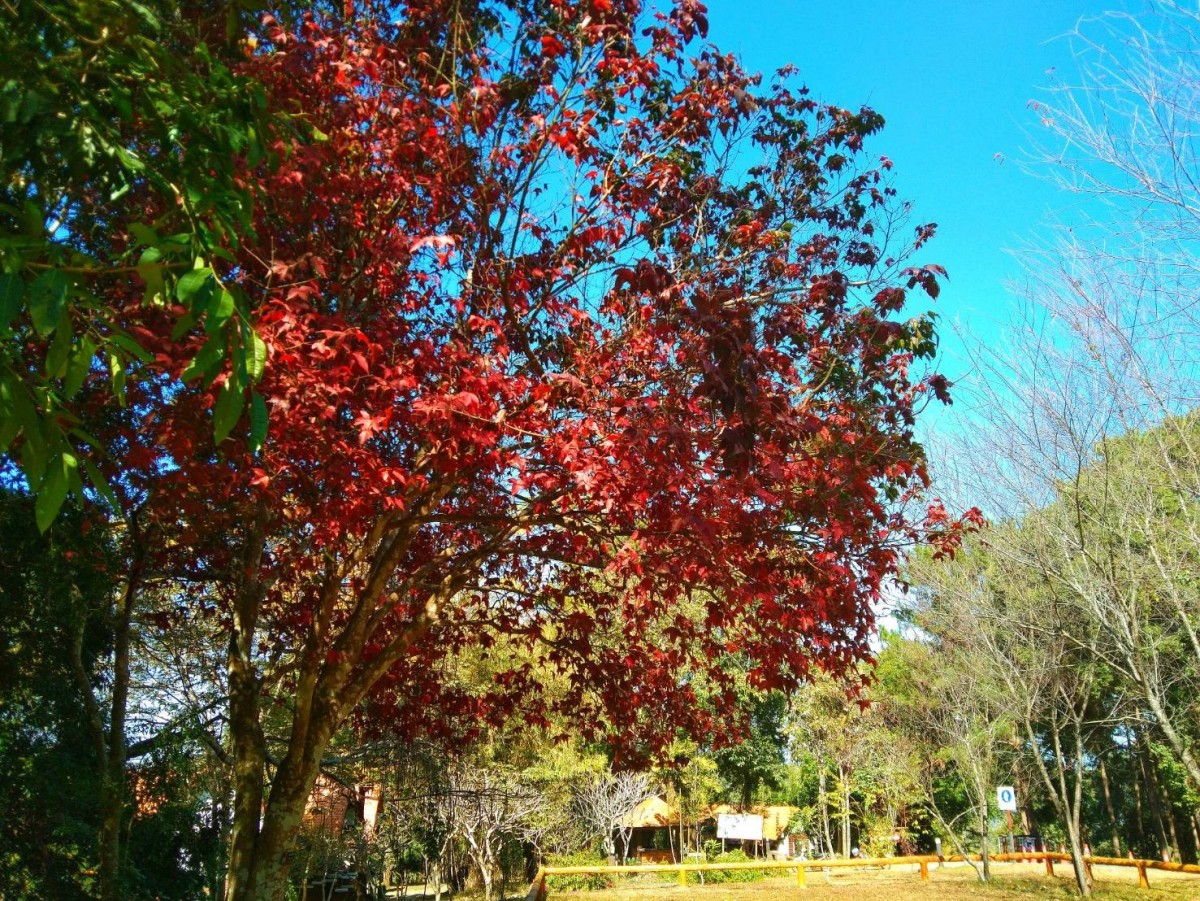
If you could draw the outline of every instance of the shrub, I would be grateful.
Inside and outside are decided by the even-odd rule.
[[[590,875],[568,875],[548,877],[547,884],[551,892],[604,890],[613,887],[616,879],[610,874],[592,874]],[[551,855],[546,862],[550,866],[608,866],[608,860],[588,851],[582,851],[563,855]]]
[[[746,869],[736,869],[720,871],[704,871],[704,878],[706,883],[734,883],[755,881],[765,878],[767,874],[766,870]],[[745,862],[751,860],[742,850],[736,849],[726,853],[713,855],[708,862],[722,863]]]

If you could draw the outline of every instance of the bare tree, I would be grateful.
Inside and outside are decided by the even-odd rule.
[[[988,667],[981,666],[973,637],[980,624],[980,606],[974,597],[981,589],[976,568],[962,558],[955,569],[938,568],[935,579],[924,571],[930,561],[914,561],[910,576],[922,580],[923,590],[910,595],[907,614],[923,631],[927,640],[903,645],[905,672],[911,686],[906,700],[893,699],[888,712],[901,730],[923,749],[918,766],[919,781],[927,805],[958,852],[967,859],[981,882],[990,880],[990,799],[1004,769],[1004,749],[1009,746],[1015,725],[989,676]],[[940,806],[936,784],[948,773],[955,775],[969,802],[959,814],[951,816]],[[976,835],[981,859],[978,865],[970,859],[966,836]]]
[[[1084,770],[1121,736],[1152,728],[1196,789],[1200,780],[1200,586],[1194,577],[1200,558],[1200,284],[1200,9],[1167,0],[1151,0],[1136,13],[1118,12],[1083,19],[1070,37],[1076,66],[1034,103],[1040,146],[1032,167],[1081,199],[1074,220],[1061,225],[1054,240],[1026,254],[1019,313],[1004,341],[980,343],[956,398],[968,414],[949,446],[953,465],[941,473],[944,490],[961,493],[964,507],[979,503],[999,526],[984,537],[990,566],[971,583],[951,587],[974,600],[981,659],[991,661],[989,676],[1007,694],[1026,737],[1027,760],[1068,829],[1081,892],[1087,890],[1077,851],[1080,806],[1091,782]]]
[[[977,799],[984,781],[978,762],[994,757],[1002,734],[997,727],[1010,718],[1023,736],[1023,750],[1066,829],[1080,895],[1091,895],[1091,883],[1084,860],[1083,811],[1088,780],[1085,768],[1093,731],[1112,725],[1096,712],[1096,691],[1101,659],[1095,652],[1097,624],[1053,578],[1054,554],[1039,557],[1056,535],[1041,529],[1034,510],[1019,524],[1000,524],[988,532],[985,546],[976,542],[952,564],[913,565],[912,574],[932,597],[920,620],[940,644],[939,661],[960,659],[967,673],[933,707],[932,723],[941,725],[940,739],[958,750],[964,773],[977,775],[971,795]]]
[[[632,827],[630,816],[638,806],[656,796],[655,787],[646,773],[624,772],[614,773],[610,771],[598,775],[589,783],[579,788],[573,799],[573,808],[581,821],[594,837],[600,838],[606,855],[611,862],[617,859],[616,836],[620,837],[622,859],[627,856]]]
[[[546,802],[542,793],[521,780],[515,771],[498,767],[463,767],[453,769],[451,776],[451,793],[454,799],[453,831],[465,841],[468,853],[482,880],[486,901],[492,901],[494,878],[500,863],[500,854],[506,842],[515,841],[537,844],[539,836],[537,825],[542,819]]]

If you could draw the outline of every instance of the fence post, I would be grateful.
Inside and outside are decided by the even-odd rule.
[[[928,882],[929,878],[928,860],[922,859],[919,861],[920,876],[923,882]]]
[[[804,865],[797,866],[797,886],[800,888],[806,888],[806,875]]]
[[[547,884],[547,879],[543,868],[539,868],[527,896],[526,901],[545,901],[548,895]]]
[[[680,868],[678,878],[679,885],[683,886],[687,886],[688,882],[687,877],[687,871]]]
[[[1148,889],[1150,888],[1148,880],[1147,868],[1144,861],[1137,861],[1138,879],[1138,885],[1139,889]]]
[[[1048,852],[1043,852],[1046,872],[1046,875],[1050,877],[1054,876],[1053,860]]]

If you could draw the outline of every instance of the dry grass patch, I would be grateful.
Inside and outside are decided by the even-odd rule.
[[[987,886],[977,883],[973,871],[963,864],[932,868],[929,884],[922,885],[916,866],[857,870],[808,871],[806,889],[798,889],[794,875],[776,876],[755,882],[679,886],[655,876],[629,876],[613,889],[589,892],[551,891],[550,901],[777,901],[786,897],[799,901],[951,901],[965,897],[982,901],[1008,901],[1012,899],[1070,899],[1076,897],[1070,865],[1055,864],[1055,878],[1045,877],[1043,864],[995,864],[993,882]],[[1096,898],[1108,901],[1177,901],[1200,898],[1200,876],[1150,871],[1150,891],[1138,891],[1136,869],[1096,866]]]

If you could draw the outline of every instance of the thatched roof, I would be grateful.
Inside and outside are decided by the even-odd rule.
[[[678,811],[663,799],[659,797],[654,797],[640,803],[629,815],[621,819],[621,825],[626,828],[661,828],[678,823],[679,819]]]
[[[764,817],[763,836],[767,841],[776,841],[786,834],[788,824],[799,808],[786,805],[756,805],[745,811],[726,804],[712,806],[701,818],[715,821],[720,814],[747,813],[760,815]],[[662,828],[679,825],[679,811],[660,796],[643,801],[627,816],[620,821],[623,828]]]

